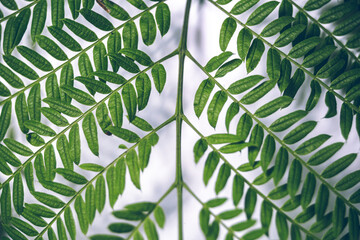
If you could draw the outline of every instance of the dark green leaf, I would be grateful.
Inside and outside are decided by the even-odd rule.
[[[306,26],[302,24],[296,24],[298,25],[293,25],[292,27],[287,29],[283,32],[280,35],[276,40],[274,44],[277,47],[283,47],[287,45],[293,41],[305,30]]]
[[[20,54],[29,61],[35,66],[41,70],[46,71],[51,71],[53,68],[50,62],[45,58],[35,51],[27,47],[23,46],[18,46],[17,49]]]
[[[292,101],[293,99],[287,96],[281,96],[267,103],[256,110],[255,115],[256,117],[263,118],[268,116],[274,113],[280,109],[283,108],[287,107]]]
[[[215,187],[215,191],[217,195],[221,190],[223,190],[226,185],[227,182],[229,177],[230,177],[231,169],[228,165],[224,163],[220,168],[216,182]]]
[[[48,126],[40,122],[33,120],[29,120],[24,123],[26,127],[42,136],[48,136],[52,137],[56,135],[56,132]]]
[[[51,35],[55,38],[63,45],[67,48],[72,51],[77,51],[75,52],[81,51],[82,47],[81,46],[73,37],[63,30],[55,26],[49,26],[48,29]]]
[[[318,165],[326,161],[327,160],[337,152],[344,144],[345,143],[339,142],[335,143],[334,143],[324,148],[323,148],[310,157],[310,158],[308,162],[309,165],[314,166]]]
[[[239,0],[241,1],[237,2],[231,10],[230,12],[235,15],[238,15],[244,12],[245,12],[256,4],[260,0]]]
[[[270,129],[273,131],[278,132],[283,131],[287,129],[300,120],[307,115],[307,112],[302,110],[298,110],[294,112],[293,112],[282,117],[273,122],[270,126]]]
[[[275,165],[273,176],[274,182],[276,186],[282,178],[287,168],[288,162],[288,153],[286,149],[282,147],[281,147],[278,152],[276,156]]]
[[[203,181],[205,185],[207,185],[215,170],[219,162],[220,157],[218,153],[216,152],[210,152],[206,160],[204,168],[203,177]]]
[[[81,231],[85,234],[87,233],[89,225],[88,220],[85,203],[84,202],[81,196],[81,195],[76,198],[74,206],[77,214],[80,227]]]
[[[68,19],[64,19],[62,20],[69,29],[75,34],[86,41],[93,42],[97,40],[98,38],[94,32],[85,26],[72,20]]]
[[[305,155],[310,153],[319,148],[322,144],[328,140],[331,136],[326,134],[321,134],[308,140],[303,143],[298,147],[296,148],[295,152],[300,155]]]
[[[348,139],[349,134],[352,126],[353,118],[352,110],[347,104],[343,103],[341,108],[340,117],[340,127],[342,135],[345,139],[345,140]]]
[[[156,9],[155,16],[159,31],[160,31],[161,36],[164,36],[168,31],[170,27],[171,15],[170,10],[167,4],[165,3],[160,3],[157,7]]]
[[[251,14],[247,20],[246,24],[249,26],[252,26],[260,24],[276,7],[280,3],[276,1],[269,1],[271,2],[267,2],[260,6],[254,11]]]
[[[144,109],[146,107],[149,100],[150,95],[151,91],[151,83],[150,79],[146,73],[142,73],[136,78],[136,82],[135,84],[137,92],[137,96],[138,110],[140,111]]]
[[[312,173],[308,173],[306,176],[301,192],[301,196],[300,203],[303,209],[306,209],[309,204],[312,200],[315,190],[316,185],[316,181],[315,177]]]
[[[141,189],[140,182],[140,170],[138,161],[138,157],[136,151],[132,149],[132,150],[129,151],[126,156],[126,164],[128,167],[131,179],[136,188]]]
[[[254,39],[250,47],[246,56],[246,68],[248,73],[249,73],[254,70],[260,61],[263,53],[265,49],[265,47],[263,43],[260,39],[256,38],[257,39]]]
[[[269,81],[264,82],[249,92],[244,96],[242,97],[240,101],[244,104],[250,104],[254,103],[260,99],[264,96],[271,90],[273,89],[276,84],[276,81],[269,80]]]
[[[9,65],[12,69],[20,74],[25,77],[31,80],[35,80],[40,77],[39,76],[32,68],[28,66],[23,62],[15,57],[14,57],[10,55],[3,55],[3,58],[7,65]],[[9,72],[5,72],[2,74],[12,75],[12,82],[16,81],[16,82],[21,84],[20,82],[16,80],[16,77],[10,73]],[[4,77],[4,75],[1,76]],[[0,69],[3,70],[5,69]]]
[[[275,224],[276,222],[276,227],[279,237],[280,240],[284,240],[288,239],[288,235],[289,233],[287,221],[286,217],[282,213],[278,212],[276,214]]]
[[[152,13],[148,11],[143,13],[140,18],[140,30],[144,44],[147,46],[151,45],[155,41],[156,35],[156,25],[154,17]]]
[[[243,195],[244,187],[244,179],[240,176],[235,174],[232,187],[232,198],[234,206],[237,206],[239,203]]]
[[[289,194],[291,197],[295,197],[296,194],[300,185],[301,181],[302,170],[302,166],[300,162],[296,159],[295,158],[291,164],[288,177],[287,189]]]
[[[94,115],[91,113],[87,115],[86,115],[82,123],[82,126],[84,133],[86,139],[89,147],[92,152],[95,156],[98,156],[99,154],[99,148],[98,139],[97,128]]]
[[[166,71],[163,65],[158,63],[152,68],[151,72],[156,90],[160,93],[161,93],[165,85],[166,81]]]
[[[138,66],[130,59],[123,56],[119,54],[114,54],[110,53],[108,54],[110,58],[110,59],[114,60],[120,66],[127,71],[131,73],[138,73],[140,70]]]
[[[275,152],[275,142],[274,138],[270,135],[267,135],[264,142],[261,153],[260,157],[260,161],[262,169],[265,172],[267,169],[272,159]]]
[[[243,28],[239,33],[237,39],[237,50],[238,54],[242,60],[246,60],[245,59],[248,53],[250,47],[251,41],[253,37],[252,33],[249,29],[245,28]],[[248,1],[244,0],[241,2],[250,2]],[[259,0],[254,0],[257,1]]]
[[[82,113],[79,109],[72,105],[63,103],[64,102],[59,102],[58,100],[50,98],[46,98],[42,100],[50,106],[50,107],[71,117],[77,117],[81,115]]]
[[[352,153],[354,154],[349,154],[337,160],[328,166],[321,174],[322,177],[326,178],[330,178],[335,176],[341,172],[345,169],[356,159],[357,155],[358,154]]]
[[[260,35],[264,37],[269,37],[273,36],[278,33],[288,25],[295,20],[294,19],[294,18],[290,16],[283,16],[277,19],[276,19],[267,25],[262,31]]]
[[[336,115],[337,113],[337,105],[336,100],[334,94],[330,92],[326,92],[325,101],[326,104],[328,108],[328,110],[325,116],[325,118],[330,118]]]
[[[360,182],[360,169],[349,174],[344,177],[338,182],[336,183],[335,188],[340,191],[343,191],[353,187],[354,186],[359,182]]]
[[[45,107],[41,108],[41,113],[49,120],[56,125],[61,127],[65,127],[65,126],[69,125],[69,124],[68,120],[64,117],[57,111],[51,108],[50,108]]]
[[[105,81],[117,84],[122,84],[126,82],[126,79],[122,76],[114,72],[103,70],[98,70],[92,73],[92,75],[94,75]],[[84,77],[77,77],[74,79],[78,80],[86,85],[87,81],[88,83],[87,87],[94,88],[92,89],[99,92],[105,94],[110,93],[111,89],[106,85],[101,82],[100,83],[96,82],[96,86],[93,80],[90,84],[90,82],[88,78]],[[97,88],[102,88],[100,89]]]
[[[233,83],[229,86],[228,91],[232,94],[239,94],[253,87],[254,86],[263,79],[264,79],[264,77],[259,75],[252,75],[254,76],[249,76],[239,80]]]
[[[232,102],[227,111],[225,120],[225,124],[227,131],[228,133],[229,131],[230,123],[233,118],[238,114],[240,107],[239,109],[239,104],[235,102]]]
[[[35,37],[35,38],[40,47],[44,49],[46,51],[53,57],[58,60],[63,61],[67,60],[68,58],[64,51],[52,40],[45,36],[39,35]]]
[[[225,92],[223,91],[219,91],[215,93],[215,94],[209,105],[207,113],[209,124],[214,128],[215,128],[218,120],[219,115],[223,107],[227,100],[227,96]]]
[[[110,31],[114,29],[114,27],[110,21],[101,15],[93,11],[86,8],[84,8],[79,11],[83,17],[93,25],[101,30],[106,31]]]
[[[295,58],[299,58],[305,55],[311,50],[317,46],[321,41],[321,38],[317,37],[312,37],[302,41],[297,44],[290,50],[289,55],[290,57]]]
[[[251,217],[255,209],[257,198],[257,193],[251,188],[249,188],[245,196],[245,204],[244,206],[247,219],[251,219]]]
[[[64,202],[61,201],[61,200],[54,196],[50,195],[46,193],[40,192],[32,192],[31,194],[40,202],[52,208],[61,208],[64,206]]]
[[[215,76],[217,78],[225,76],[226,74],[236,69],[242,62],[240,59],[232,59],[221,66],[216,73]]]
[[[7,101],[2,108],[0,118],[0,140],[1,142],[4,138],[7,132],[10,125],[11,119],[11,105],[12,107],[11,101]]]
[[[206,151],[208,147],[206,140],[201,138],[195,143],[194,148],[193,150],[194,154],[195,163],[197,163],[204,154]]]
[[[124,21],[129,19],[130,17],[128,13],[121,7],[113,2],[109,0],[103,0],[103,2],[105,6],[109,11],[109,14],[113,17],[120,20]]]
[[[237,135],[241,136],[240,137],[240,141],[245,141],[249,134],[252,127],[253,122],[251,117],[246,113],[244,113],[241,117],[238,123],[237,128]]]
[[[222,24],[220,32],[219,44],[222,51],[225,51],[236,29],[236,27],[237,25],[235,20],[229,17],[227,18],[226,18]]]

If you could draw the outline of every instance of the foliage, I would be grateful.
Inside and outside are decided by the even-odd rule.
[[[146,48],[167,34],[172,25],[172,14],[166,1],[127,0],[126,4],[104,0],[50,0],[36,0],[29,2],[10,0],[1,0],[0,23],[2,55],[0,66],[0,117],[1,225],[5,239],[68,239],[78,239],[87,234],[95,219],[102,213],[107,201],[113,208],[130,183],[125,184],[128,175],[134,187],[141,189],[141,176],[150,163],[150,156],[159,139],[158,131],[172,123],[176,123],[175,179],[166,192],[155,201],[133,202],[111,212],[119,220],[108,225],[109,233],[91,235],[89,239],[145,239],[159,239],[158,230],[165,227],[166,214],[160,204],[172,192],[177,192],[178,220],[178,238],[183,240],[183,191],[189,194],[202,206],[198,216],[200,228],[206,239],[255,239],[275,236],[280,239],[359,239],[360,172],[358,166],[356,141],[349,137],[354,131],[360,136],[360,59],[355,55],[360,46],[358,1],[332,2],[328,0],[307,0],[302,7],[292,0],[274,1],[244,0],[210,0],[200,3],[209,5],[226,16],[218,30],[220,53],[202,64],[187,47],[191,0],[186,0],[181,37],[178,48],[156,61]],[[151,102],[151,92],[162,93],[168,80],[165,62],[176,55],[179,59],[177,97],[173,116],[155,127],[139,115]],[[215,189],[216,198],[203,200],[183,178],[182,161],[182,125],[191,128],[198,138],[193,148],[195,164],[202,164],[202,181]],[[185,59],[190,60],[207,78],[198,82],[191,114],[184,113],[183,106]],[[99,156],[101,138],[122,138],[121,154],[114,160],[86,161],[83,142],[94,156]],[[206,137],[196,120],[188,116],[194,113],[198,118],[205,119],[212,128],[225,124],[227,132],[215,131]],[[336,141],[329,131],[318,130],[323,121],[330,121],[332,128],[340,130],[343,140]],[[324,108],[325,103],[328,112],[320,119],[311,114]],[[349,143],[353,150],[339,157],[337,153]],[[239,158],[239,151],[246,162],[236,167],[233,158]],[[241,80],[232,76],[243,67]],[[27,34],[35,48],[25,46]],[[312,17],[315,10],[320,12],[320,17]],[[219,80],[226,76],[228,86]],[[135,9],[139,12],[135,15],[128,14]],[[305,103],[300,93],[307,94]],[[235,132],[232,124],[236,119],[237,123]],[[235,42],[236,52],[230,47]],[[221,206],[231,207],[220,211]],[[96,3],[104,9],[95,8]]]

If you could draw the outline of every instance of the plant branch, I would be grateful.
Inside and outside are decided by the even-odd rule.
[[[219,5],[212,0],[207,0],[211,3],[216,7],[223,12],[228,16],[236,21],[238,24],[252,32],[253,36],[254,35],[264,43],[270,47],[274,49],[282,56],[287,59],[296,66],[303,71],[314,80],[316,81],[328,91],[332,93],[340,100],[346,104],[352,109],[358,113],[360,113],[360,108],[356,106],[352,103],[350,102],[325,83],[319,78],[311,72],[304,67],[304,66],[293,59],[285,53],[276,47],[253,30],[245,24],[232,15]]]
[[[199,62],[188,52],[187,51],[187,55],[212,81],[232,99],[232,101],[237,103],[241,109],[242,109],[260,126],[280,144],[292,155],[298,160],[300,161],[303,166],[304,166],[326,186],[338,197],[344,201],[348,206],[352,208],[360,214],[360,210],[357,208],[337,190],[322,177],[317,171],[312,168],[293,150],[282,140],[274,133],[263,123],[242,104],[225,89],[215,78],[211,76]]]
[[[213,149],[213,151],[217,152],[224,163],[225,163],[231,168],[234,173],[242,177],[243,178],[245,183],[251,188],[262,198],[270,204],[276,211],[280,212],[293,224],[297,225],[299,229],[300,229],[305,233],[310,236],[311,236],[316,239],[318,239],[315,235],[305,228],[299,223],[289,216],[280,208],[276,205],[264,194],[253,185],[248,179],[241,175],[237,169],[229,163],[229,161],[225,158],[221,152],[210,143],[208,141],[205,137],[185,116],[183,118],[187,125],[193,129],[201,138],[206,140],[207,144]]]
[[[15,175],[20,173],[22,169],[26,167],[26,165],[40,153],[48,146],[50,145],[57,139],[66,132],[71,129],[71,127],[78,123],[82,119],[88,114],[95,110],[98,106],[107,100],[111,96],[116,92],[120,91],[125,85],[129,84],[134,80],[135,80],[137,76],[149,70],[156,64],[164,61],[178,54],[178,50],[176,50],[159,60],[155,62],[150,66],[140,72],[131,78],[124,84],[120,86],[114,90],[94,105],[79,117],[78,118],[59,133],[47,142],[37,151],[24,162],[10,177],[8,177],[0,187],[0,190],[7,183],[8,183],[13,179]]]
[[[191,4],[191,0],[187,0],[185,9],[183,26],[179,46],[179,70],[178,81],[177,94],[175,115],[176,117],[176,167],[175,182],[177,186],[177,192],[178,214],[178,240],[183,240],[183,186],[182,167],[181,154],[182,126],[183,104],[183,92],[184,72],[185,56],[187,49],[187,39],[189,19]]]
[[[104,174],[109,168],[115,164],[121,159],[131,150],[135,149],[142,140],[166,126],[171,123],[175,120],[175,116],[172,116],[164,122],[150,132],[140,140],[132,146],[125,151],[118,157],[109,164],[102,170],[85,184],[75,195],[71,198],[48,224],[37,236],[35,239],[38,239],[42,237],[42,236],[51,226],[61,215],[70,204],[93,182],[100,176]],[[169,193],[167,190],[166,195]]]
[[[106,34],[88,46],[60,65],[44,75],[23,88],[10,96],[1,101],[0,102],[0,106],[4,104],[14,98],[21,93],[25,92],[28,88],[29,89],[38,83],[45,79],[59,70],[61,70],[65,65],[70,63],[76,59],[81,55],[86,52],[92,48],[97,44],[101,42],[111,35],[113,32],[117,31],[122,28],[126,24],[142,16],[142,14],[151,10],[165,0],[160,0],[159,2],[151,6],[142,12],[136,15]]]

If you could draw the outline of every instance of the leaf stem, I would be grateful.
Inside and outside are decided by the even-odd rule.
[[[316,81],[328,91],[332,93],[339,99],[346,104],[352,109],[358,113],[360,113],[360,108],[356,106],[352,103],[350,102],[325,83],[315,75],[304,67],[302,64],[300,64],[285,53],[283,52],[268,41],[264,39],[264,38],[238,19],[228,12],[223,8],[212,0],[208,0],[208,1],[231,18],[235,20],[238,24],[252,32],[253,36],[254,35],[264,43],[270,47],[274,49],[282,56],[287,59],[291,62],[296,66],[302,70],[309,76]]]
[[[9,18],[16,15],[17,14],[21,12],[26,9],[31,7],[37,3],[41,1],[40,0],[36,0],[31,3],[23,7],[8,15],[0,19],[0,23],[1,23],[5,21]]]
[[[142,12],[136,15],[106,34],[105,35],[94,42],[87,47],[83,49],[72,57],[60,65],[44,75],[23,88],[0,102],[0,106],[4,104],[14,98],[21,93],[24,92],[51,75],[60,70],[67,64],[70,63],[76,59],[81,55],[86,52],[92,48],[97,44],[101,42],[111,35],[113,32],[117,31],[122,28],[126,24],[138,18],[143,14],[151,10],[161,3],[165,1],[166,0],[160,0],[159,2],[151,6]]]
[[[225,89],[215,78],[211,76],[199,62],[188,52],[187,51],[187,56],[209,77],[212,81],[232,99],[232,101],[237,103],[241,109],[243,109],[252,119],[256,121],[259,126],[260,126],[267,132],[292,155],[301,162],[303,166],[304,166],[313,174],[338,197],[344,201],[348,206],[352,208],[360,214],[360,210],[357,208],[337,190],[322,177],[317,171],[312,168],[297,154],[274,133],[263,123],[242,104]]]
[[[185,59],[187,48],[187,39],[189,19],[191,4],[191,0],[187,0],[185,10],[181,36],[179,46],[179,66],[177,94],[175,115],[176,117],[176,166],[175,183],[177,187],[177,196],[178,218],[178,240],[183,240],[183,186],[182,167],[181,154],[182,126],[183,104],[183,90]]]
[[[1,190],[5,183],[7,183],[11,181],[14,177],[15,175],[20,173],[22,169],[26,167],[26,165],[40,153],[48,146],[51,144],[62,135],[69,130],[82,119],[88,114],[95,110],[99,105],[107,100],[111,96],[116,92],[120,91],[125,85],[129,84],[136,79],[136,77],[142,73],[144,73],[151,69],[155,64],[162,62],[178,54],[178,50],[176,50],[166,56],[155,62],[150,66],[146,68],[131,78],[124,84],[120,86],[114,90],[94,105],[79,117],[78,118],[59,133],[51,139],[37,151],[24,162],[10,177],[8,177],[0,187]]]
[[[276,205],[264,194],[253,185],[248,179],[241,175],[237,169],[229,163],[229,162],[218,149],[217,149],[210,143],[208,141],[202,133],[184,116],[183,118],[185,123],[190,127],[203,139],[205,139],[208,144],[213,150],[213,151],[217,152],[222,160],[231,168],[234,173],[242,177],[243,178],[245,183],[251,188],[262,198],[270,204],[271,204],[273,208],[277,211],[282,213],[291,223],[296,225],[305,233],[310,236],[311,236],[316,239],[320,239],[319,238],[315,236],[315,235],[305,228],[299,223],[289,216],[280,208]]]
[[[61,215],[65,210],[68,206],[69,207],[72,202],[93,182],[100,176],[104,174],[109,168],[115,164],[122,158],[131,150],[135,149],[140,142],[148,136],[158,131],[164,127],[171,123],[175,120],[175,116],[172,116],[164,122],[150,132],[140,140],[132,146],[125,151],[118,157],[109,164],[102,170],[85,184],[65,205],[63,207],[56,215],[48,224],[37,236],[35,239],[39,239],[51,226]],[[169,194],[168,190],[165,195]]]

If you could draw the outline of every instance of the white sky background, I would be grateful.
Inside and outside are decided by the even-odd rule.
[[[141,176],[142,191],[137,190],[132,184],[128,175],[124,194],[120,197],[115,205],[114,209],[121,209],[128,203],[136,201],[156,201],[168,188],[175,179],[175,122],[158,131],[160,140],[156,147],[152,149],[152,153],[149,166]],[[193,0],[191,11],[188,38],[188,49],[199,62],[204,65],[211,57],[221,53],[218,42],[221,25],[226,16],[211,4],[206,2],[199,8],[199,1]],[[183,171],[184,179],[203,202],[216,197],[214,187],[218,170],[221,165],[221,160],[207,187],[202,183],[202,171],[208,151],[196,166],[194,163],[192,149],[199,136],[184,123],[183,128],[182,150]],[[154,85],[150,100],[146,109],[137,114],[146,119],[155,127],[174,114],[178,76],[178,55],[163,63],[167,71],[167,81],[163,92],[160,96],[155,90]],[[183,22],[183,17],[186,0],[178,1],[166,1],[170,7],[172,25],[168,34],[162,38],[158,32],[153,46],[146,47],[143,43],[139,33],[139,48],[149,54],[154,62],[177,48]],[[215,133],[214,129],[208,124],[206,114],[207,106],[204,110],[200,119],[196,118],[193,109],[193,102],[195,93],[199,85],[206,77],[190,60],[186,58],[184,85],[184,112],[192,122],[205,136]],[[109,137],[104,135],[99,126],[100,157],[96,157],[90,152],[82,134],[82,156],[81,163],[92,162],[106,166],[123,152],[117,145],[125,142],[113,136]],[[327,109],[324,104],[325,92],[323,89],[319,103],[305,119],[319,121],[316,129],[305,138],[308,139],[322,133],[333,135],[323,146],[339,141],[344,141],[340,132],[338,116],[330,119],[324,119]],[[195,200],[184,189],[184,240],[204,239],[199,227],[198,218],[201,205]],[[167,219],[164,230],[159,231],[160,239],[177,239],[177,206],[176,191],[173,191],[161,204],[165,211]],[[263,120],[267,126],[276,119],[296,109],[304,109],[308,97],[310,93],[308,87],[311,80],[307,77],[302,88],[298,92],[293,103],[287,108],[278,112]],[[107,201],[106,207],[100,216],[97,212],[94,223],[89,228],[88,236],[101,233],[107,233],[107,227],[110,223],[118,221],[111,214],[111,209]],[[359,139],[356,133],[354,121],[353,128],[347,141],[347,147],[343,147],[328,163],[351,152],[358,153]],[[217,80],[227,88],[233,81],[246,77],[245,61],[241,66],[233,72]],[[230,197],[226,204],[213,212],[219,213],[223,210],[233,209],[231,197],[232,174],[225,189],[220,193],[218,197]],[[274,89],[256,104],[248,106],[252,113],[260,106],[280,95],[278,90]],[[247,150],[240,154],[233,154],[228,158],[235,167],[247,162]],[[225,113],[231,102],[229,100],[222,111],[215,130],[219,133],[225,133]],[[235,54],[231,58],[237,58],[236,43],[237,35],[240,29],[239,25],[227,49]],[[265,76],[266,57],[263,57],[258,67],[251,75],[259,74]],[[278,16],[278,8],[258,27],[253,28],[260,32],[265,25]],[[134,9],[133,13],[129,12],[132,17],[138,11],[124,0],[118,0],[114,3],[126,5],[125,9]],[[235,133],[238,120],[243,113],[241,109],[239,114],[233,119],[230,132]],[[29,33],[30,26],[20,45],[32,46]],[[277,239],[275,227],[275,211],[273,217],[270,239]],[[253,179],[261,173],[260,169],[244,174],[248,179]],[[273,185],[272,181],[258,188],[267,193],[272,189]],[[262,199],[258,197],[256,210],[253,215],[254,219],[259,219],[259,211]],[[93,10],[107,17],[107,14],[100,6],[95,3]],[[227,221],[229,226],[237,222],[246,220],[243,212],[235,221]],[[359,169],[360,165],[359,158],[347,169]],[[18,128],[15,113],[12,117],[12,125],[17,132]],[[240,20],[245,22],[251,10],[239,16]],[[77,67],[77,60],[72,62],[75,72],[75,76],[80,76]],[[96,174],[89,174],[79,168],[74,168],[89,178]],[[17,133],[15,139],[26,143],[24,136]],[[91,27],[100,38],[105,32]],[[51,17],[49,8],[46,26],[50,26]],[[86,24],[86,20],[80,15],[76,21]],[[42,96],[45,96],[45,81],[42,81]],[[329,181],[334,184],[342,177],[338,176]],[[86,239],[78,228],[78,239]],[[75,37],[84,46],[89,46],[87,42]],[[286,173],[279,185],[286,183],[287,177]],[[226,9],[230,10],[237,1],[233,1]],[[113,21],[114,26],[118,26],[120,22],[109,17]],[[238,206],[242,208],[245,195],[245,191],[243,198]],[[350,189],[344,193],[348,196],[354,191]],[[96,94],[96,100],[102,99],[103,95]],[[47,56],[37,45],[33,47]],[[284,200],[274,202],[280,207]],[[60,62],[52,61],[53,67],[57,66]],[[42,123],[49,123],[46,118],[42,117]],[[135,127],[124,124],[130,129],[136,131]],[[55,181],[63,181],[62,177],[57,176]],[[225,231],[221,227],[220,234],[224,237]],[[69,58],[76,54],[67,51]],[[311,13],[314,17],[320,14],[316,11]],[[296,216],[298,212],[290,212],[290,216]],[[49,35],[48,30],[44,29],[43,35]],[[215,87],[209,101],[218,89]],[[321,171],[324,167],[319,166],[314,169]],[[70,12],[66,11],[66,17],[71,18]],[[303,167],[303,180],[307,172]],[[278,35],[268,40],[272,43]],[[92,50],[87,52],[92,60]],[[302,7],[305,1],[297,1]],[[254,8],[267,1],[261,1]],[[19,6],[29,3],[22,1]],[[341,106],[338,101],[338,114]],[[5,176],[0,175],[1,183]],[[284,53],[290,48],[283,48]],[[5,16],[10,12],[3,11]],[[145,1],[149,5],[154,2]],[[2,30],[6,26],[2,22]],[[27,195],[26,201],[32,196]],[[20,55],[15,51],[15,57]],[[79,190],[79,185],[73,187]],[[261,227],[259,221],[256,226]],[[296,143],[295,148],[301,143]],[[114,89],[115,85],[109,85]],[[237,235],[242,236],[245,232]],[[128,147],[132,145],[125,143]],[[123,74],[123,70],[118,73]],[[74,105],[79,105],[73,101]]]

